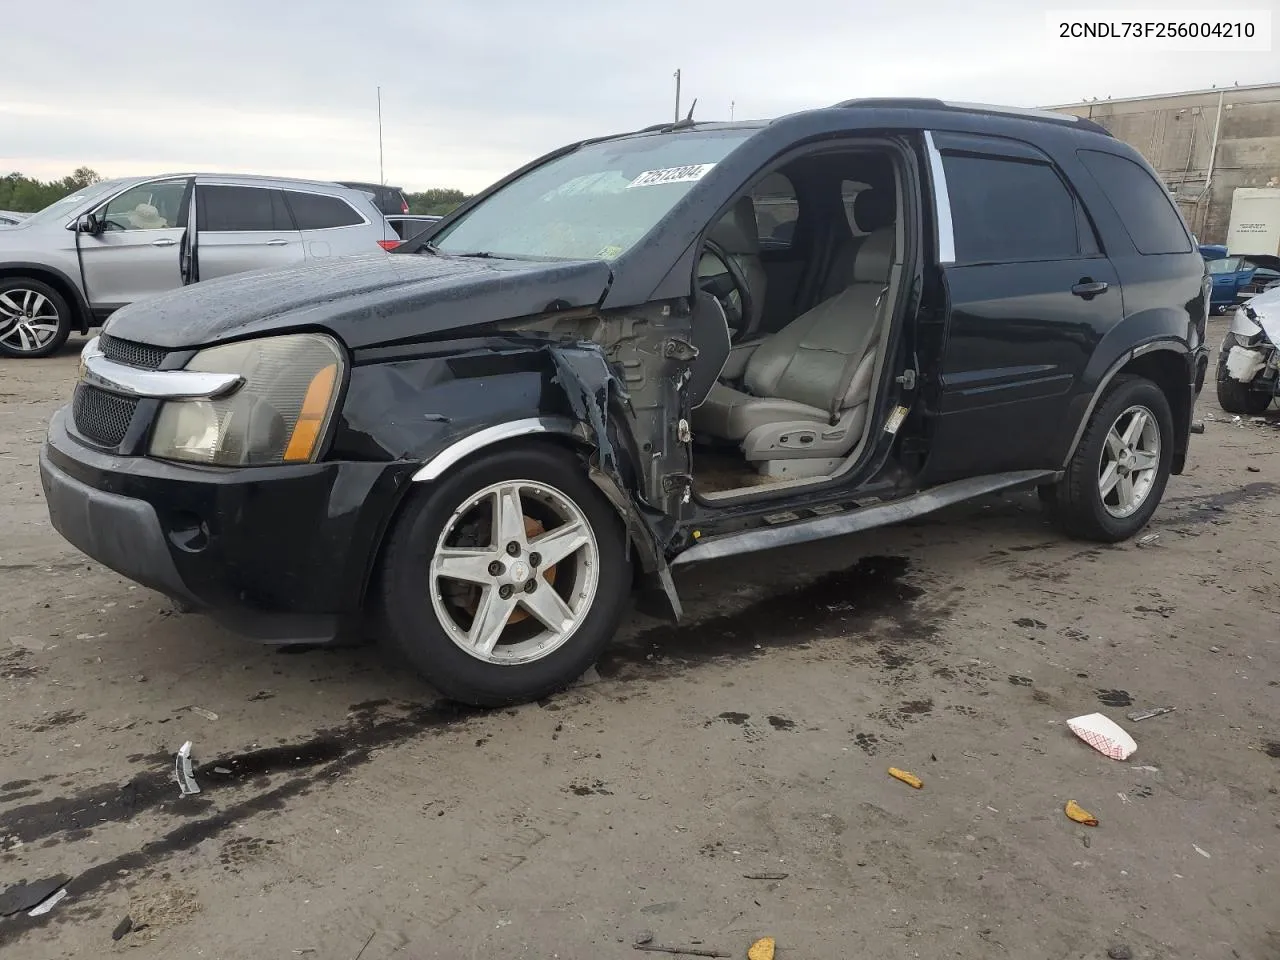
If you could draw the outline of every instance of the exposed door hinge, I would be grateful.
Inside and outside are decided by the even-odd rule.
[[[896,382],[902,385],[905,390],[911,390],[915,389],[917,382],[917,373],[915,369],[908,368],[901,375],[896,378]]]

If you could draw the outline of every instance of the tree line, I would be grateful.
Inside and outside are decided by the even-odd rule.
[[[16,172],[10,173],[0,178],[0,209],[18,212],[35,212],[65,196],[102,180],[101,176],[90,168],[80,167],[69,176],[57,180],[43,181],[28,177]]]
[[[18,212],[35,212],[65,196],[103,179],[98,173],[87,167],[79,167],[70,176],[55,180],[43,181],[15,172],[0,177],[0,209]],[[424,191],[405,194],[413,214],[444,215],[471,197],[458,189],[434,188]]]

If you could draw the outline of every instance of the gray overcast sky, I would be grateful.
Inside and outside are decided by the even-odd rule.
[[[234,0],[189,5],[169,0],[131,0],[127,3],[4,0],[4,64],[0,89],[0,169],[51,179],[84,164],[110,176],[194,169],[377,180],[378,164],[375,87],[382,85],[386,180],[414,190],[443,185],[475,191],[528,159],[565,141],[662,122],[673,114],[673,70],[683,68],[685,109],[698,96],[697,118],[726,120],[733,100],[737,119],[767,117],[856,96],[930,96],[1028,106],[1279,80],[1280,43],[1268,53],[1087,52],[1048,40],[1044,11],[1074,7],[1063,0],[921,0],[872,3],[843,0],[650,0],[629,3],[577,0],[487,0],[483,2]],[[1222,14],[1213,4],[1112,2],[1118,9],[1148,7]],[[1230,0],[1231,9],[1276,9],[1277,0]]]

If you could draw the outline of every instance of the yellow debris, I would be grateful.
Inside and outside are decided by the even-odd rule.
[[[750,948],[747,955],[749,960],[774,960],[775,952],[775,940],[771,937],[765,937],[756,941]]]
[[[1100,823],[1096,817],[1081,807],[1073,800],[1069,800],[1065,807],[1065,812],[1068,817],[1075,822],[1090,826],[1096,826]]]
[[[921,789],[923,786],[923,781],[911,773],[895,768],[890,767],[888,771],[889,775],[903,782],[916,789]]]

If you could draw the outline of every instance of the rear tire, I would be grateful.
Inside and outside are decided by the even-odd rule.
[[[572,683],[594,663],[616,630],[633,582],[626,535],[617,514],[572,455],[554,447],[530,444],[481,455],[436,483],[414,489],[390,533],[383,558],[381,588],[386,640],[430,683],[449,699],[472,705],[492,707],[540,699]],[[561,534],[558,546],[545,538]]]
[[[19,358],[40,358],[50,356],[62,347],[70,335],[72,318],[70,308],[64,297],[55,289],[42,281],[17,277],[0,280],[0,356]]]
[[[1131,538],[1148,523],[1163,495],[1171,470],[1173,451],[1173,419],[1168,401],[1162,390],[1152,381],[1136,376],[1120,376],[1092,415],[1063,479],[1056,487],[1055,519],[1070,537],[1112,543]]]
[[[1224,411],[1240,415],[1259,415],[1266,411],[1270,405],[1272,398],[1266,394],[1250,390],[1248,385],[1232,379],[1218,379],[1216,384],[1218,402]]]

